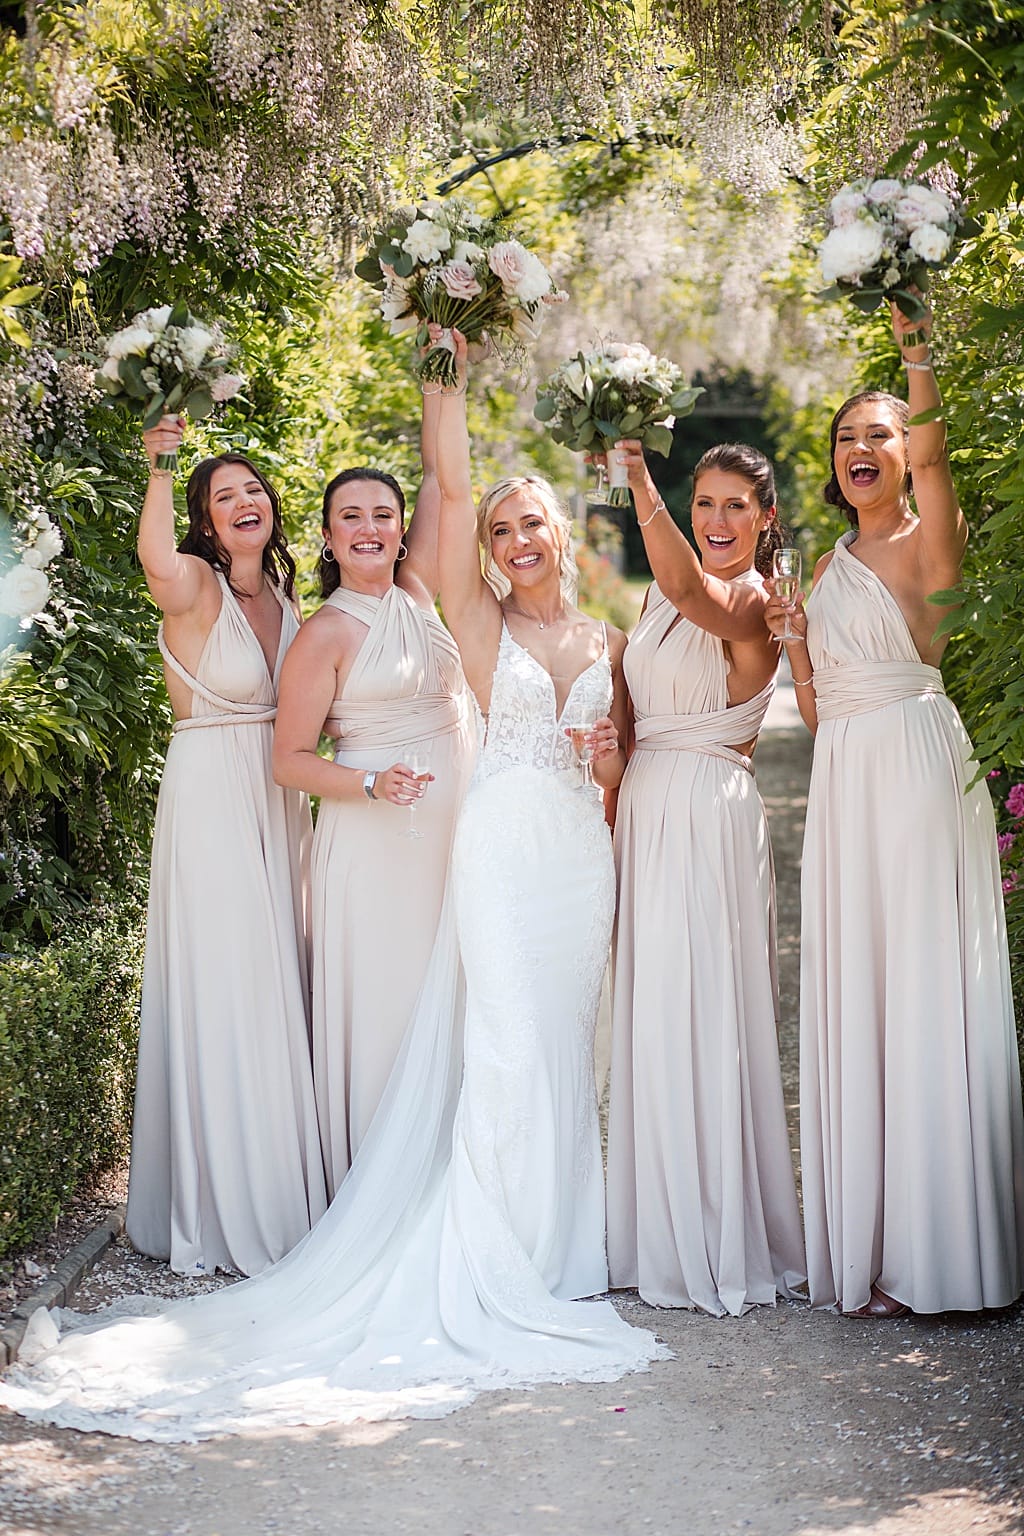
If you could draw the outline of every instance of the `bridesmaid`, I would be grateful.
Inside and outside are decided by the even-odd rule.
[[[313,1006],[312,1019],[314,1083],[329,1194],[333,1198],[369,1128],[394,1064],[433,949],[441,913],[456,813],[470,765],[472,739],[457,648],[435,612],[439,494],[436,471],[437,397],[424,398],[422,434],[423,480],[408,533],[403,530],[405,502],[399,483],[378,469],[343,470],[326,488],[323,502],[322,605],[303,627],[283,669],[273,768],[279,783],[322,796],[313,848],[312,871]],[[337,738],[333,762],[316,754],[324,728]]]
[[[806,616],[797,602],[793,625],[806,638],[787,644],[805,720],[816,733],[802,869],[801,1107],[803,1188],[812,1304],[864,1318],[1006,1306],[1024,1289],[1024,1126],[993,813],[984,781],[967,790],[975,774],[972,749],[937,668],[946,643],[928,594],[957,585],[968,534],[950,473],[943,420],[908,426],[908,419],[941,407],[928,346],[894,307],[894,332],[908,376],[909,403],[875,390],[848,399],[831,423],[832,472],[825,499],[843,508],[854,527],[818,563]],[[787,611],[773,599],[766,617],[779,634]]]
[[[633,1287],[651,1304],[735,1315],[804,1283],[803,1247],[782,1093],[777,1042],[773,873],[767,824],[750,759],[774,686],[779,651],[766,631],[764,575],[779,540],[772,466],[757,449],[732,443],[711,448],[695,467],[692,518],[701,560],[668,515],[646,467],[639,442],[618,443],[655,580],[623,662],[635,714],[635,746],[619,792],[615,836],[620,898],[614,945],[612,1052],[608,1152],[608,1247],[612,1286]]]
[[[199,1274],[222,1268],[253,1275],[290,1251],[327,1207],[308,1046],[308,983],[303,921],[304,877],[311,830],[306,798],[276,788],[270,770],[276,684],[285,652],[298,628],[292,593],[294,566],[283,537],[278,494],[246,458],[229,453],[199,463],[187,485],[189,532],[176,550],[171,473],[155,468],[157,455],[178,448],[183,430],[179,418],[167,417],[143,437],[152,468],[139,526],[138,551],[152,596],[165,615],[158,636],[175,722],[159,796],[154,832],[127,1224],[135,1248],[168,1261],[178,1273]]]

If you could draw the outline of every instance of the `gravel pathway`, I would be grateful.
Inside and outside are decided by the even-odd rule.
[[[615,1385],[583,1385],[488,1396],[449,1419],[247,1435],[191,1447],[156,1447],[37,1428],[0,1411],[0,1530],[7,1536],[254,1536],[258,1534],[371,1536],[721,1536],[740,1531],[759,1536],[1003,1536],[1024,1531],[1024,1308],[997,1314],[877,1324],[844,1321],[792,1303],[722,1322],[683,1312],[654,1312],[633,1298],[622,1310],[663,1334],[677,1358]],[[798,868],[810,745],[797,717],[791,689],[780,689],[758,755],[758,780],[771,817],[779,888],[783,1075],[795,1138],[797,1079]],[[122,1239],[108,1253],[74,1300],[83,1309],[137,1289],[160,1295],[192,1293],[210,1281],[183,1281],[132,1253]]]

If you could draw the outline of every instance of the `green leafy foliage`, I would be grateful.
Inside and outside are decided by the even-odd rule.
[[[143,947],[142,923],[133,904],[93,916],[88,924],[66,930],[58,942],[0,957],[0,1257],[36,1237],[54,1223],[64,1202],[82,1182],[124,1157],[130,1134]]]

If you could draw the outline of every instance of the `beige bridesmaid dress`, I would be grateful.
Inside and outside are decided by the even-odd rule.
[[[655,584],[643,618],[626,648],[624,666],[636,717],[636,749],[629,761],[618,801],[615,840],[620,896],[614,944],[612,1052],[608,1150],[608,1251],[612,1285],[635,1288],[653,1305],[699,1308],[714,1315],[734,1314],[789,1293],[804,1280],[803,1248],[781,1084],[777,1040],[773,878],[767,822],[748,759],[733,748],[757,736],[774,684],[746,703],[728,708],[725,644],[679,615]],[[760,581],[753,571],[737,581]]]
[[[971,744],[937,670],[922,663],[900,608],[879,577],[858,559],[851,532],[843,537],[808,603],[808,631],[818,715],[802,869],[801,1090],[802,1173],[811,1298],[814,1305],[852,1310],[868,1303],[871,1283],[918,1313],[1006,1306],[1024,1289],[1024,1125],[994,818],[986,784],[966,790],[975,774]]]
[[[416,838],[409,838],[410,811],[383,801],[321,801],[313,844],[312,871],[313,1000],[312,1017],[314,1082],[329,1193],[333,1199],[373,1118],[412,1014],[434,945],[449,866],[455,818],[472,764],[472,734],[458,647],[434,612],[422,609],[396,585],[382,599],[340,588],[325,601],[368,626],[365,638],[328,720],[337,735],[335,761],[362,770],[383,770],[416,754],[435,776],[414,811]]]
[[[219,1267],[253,1275],[289,1252],[327,1207],[314,1100],[308,1034],[308,980],[303,911],[311,830],[308,798],[274,785],[271,768],[272,732],[280,665],[298,624],[281,592],[282,626],[273,677],[259,642],[220,572],[222,602],[193,678],[170,652],[160,630],[158,641],[167,665],[192,691],[192,715],[175,723],[159,795],[154,833],[127,1219],[128,1236],[139,1251],[168,1260],[179,1274],[211,1273]]]

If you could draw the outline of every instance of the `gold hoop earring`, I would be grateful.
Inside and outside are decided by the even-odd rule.
[[[336,560],[331,546],[325,542],[321,551],[320,558],[323,563],[332,563]]]

